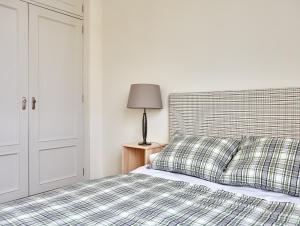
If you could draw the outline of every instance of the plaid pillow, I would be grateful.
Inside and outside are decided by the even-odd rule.
[[[211,137],[201,136],[193,136],[175,135],[171,141],[171,143],[164,148],[154,159],[150,166],[150,168],[184,174],[212,181],[217,181],[221,175],[226,166],[230,161],[232,157],[237,151],[240,141],[236,139],[230,138]]]
[[[242,140],[239,150],[232,160],[229,164],[226,170],[220,179],[220,182],[225,184],[243,186],[248,186],[271,191],[279,192],[295,196],[300,196],[300,141],[295,139],[281,138],[249,137],[247,137]]]

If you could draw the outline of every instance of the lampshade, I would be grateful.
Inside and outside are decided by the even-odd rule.
[[[127,106],[129,108],[141,109],[139,108],[146,109],[161,109],[162,107],[162,102],[161,97],[160,86],[159,85],[151,84],[132,84],[130,88],[129,96]]]

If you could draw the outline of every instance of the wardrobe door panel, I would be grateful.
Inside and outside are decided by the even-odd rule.
[[[83,146],[82,148],[83,116],[82,89],[82,33],[81,31],[82,21],[71,17],[34,6],[30,6],[29,30],[30,50],[30,97],[32,97],[30,107],[30,162],[30,194],[33,194],[76,182],[83,178],[82,172]]]
[[[26,102],[28,98],[28,4],[17,0],[0,0],[0,92],[0,202],[6,201],[26,196],[28,195],[28,110]]]

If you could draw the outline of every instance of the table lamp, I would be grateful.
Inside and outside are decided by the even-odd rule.
[[[142,123],[142,127],[143,141],[138,144],[140,145],[151,145],[151,143],[147,142],[147,118],[146,109],[162,109],[162,102],[161,97],[160,86],[155,84],[132,84],[130,88],[129,96],[127,106],[128,108],[139,109],[144,109]]]

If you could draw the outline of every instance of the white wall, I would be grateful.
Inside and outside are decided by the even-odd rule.
[[[85,82],[85,87],[86,93],[85,102],[87,107],[85,113],[88,115],[86,125],[86,130],[85,137],[87,146],[85,147],[87,151],[85,157],[85,165],[91,167],[86,167],[87,178],[88,177],[92,179],[102,177],[103,143],[103,94],[102,96],[103,88],[102,65],[102,40],[101,42],[102,34],[102,8],[100,0],[84,0],[85,7],[84,28],[85,62],[85,72],[87,76],[87,80]]]
[[[102,30],[103,68],[104,114],[103,123],[103,176],[120,172],[121,166],[121,144],[141,139],[141,124],[142,110],[127,109],[126,105],[130,83],[156,83],[161,85],[164,109],[160,111],[150,110],[148,117],[149,128],[148,135],[150,141],[167,141],[168,135],[167,96],[171,92],[247,89],[258,88],[300,86],[300,0],[293,0],[181,0],[103,0]],[[95,91],[94,95],[101,95]]]

